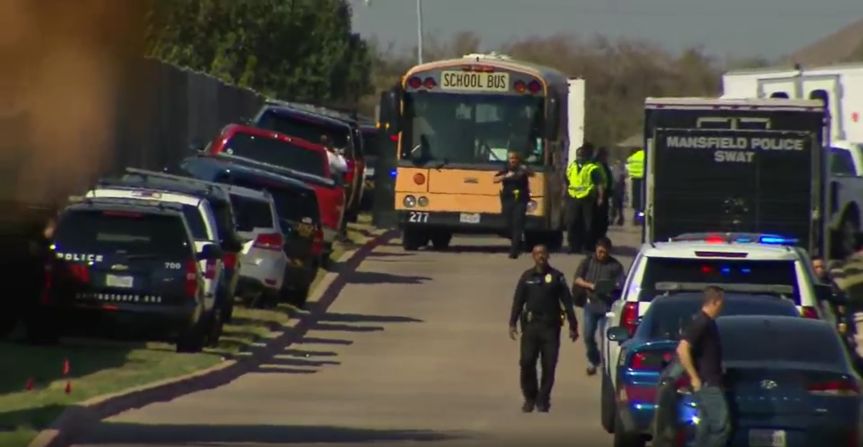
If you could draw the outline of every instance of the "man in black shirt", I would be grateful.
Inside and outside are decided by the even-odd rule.
[[[583,334],[588,362],[587,375],[595,375],[601,360],[595,333],[600,322],[609,310],[614,298],[612,292],[621,288],[625,278],[625,272],[621,263],[610,255],[612,247],[611,240],[603,236],[597,240],[594,254],[584,259],[576,269],[573,282],[575,286],[584,291],[587,297],[583,315],[584,330]]]
[[[555,371],[559,350],[562,321],[561,307],[569,323],[569,336],[573,342],[578,338],[577,323],[570,293],[563,274],[548,264],[548,249],[543,245],[536,245],[531,252],[536,266],[522,273],[515,291],[509,323],[509,335],[514,341],[518,334],[516,324],[520,319],[522,330],[520,360],[520,382],[525,401],[522,410],[530,413],[536,406],[540,412],[548,412],[550,408],[550,395],[553,387]],[[540,354],[542,367],[541,384],[537,387],[537,361]]]
[[[678,358],[689,377],[699,411],[700,422],[697,427],[695,445],[707,447],[725,447],[730,433],[729,413],[722,386],[722,351],[719,332],[715,320],[721,312],[724,302],[724,290],[716,286],[710,286],[705,289],[705,295],[701,311],[695,316],[686,329],[677,349]]]
[[[500,195],[502,212],[506,222],[507,232],[511,239],[511,245],[509,257],[513,259],[517,258],[520,253],[527,206],[530,196],[528,178],[534,174],[523,164],[519,153],[511,150],[508,154],[508,163],[506,168],[498,172],[493,179],[494,183],[503,183]]]

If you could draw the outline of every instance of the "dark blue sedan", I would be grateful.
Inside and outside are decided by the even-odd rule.
[[[617,390],[603,389],[603,410],[612,410],[612,415],[604,415],[604,425],[614,433],[614,447],[633,446],[643,446],[650,437],[655,405],[657,388],[663,369],[671,363],[683,328],[701,308],[703,292],[689,292],[655,298],[631,340],[623,327],[610,328],[607,334],[610,340],[622,341],[620,363],[616,368],[617,380]],[[770,295],[754,295],[726,293],[722,315],[775,315],[796,317],[800,315],[793,301]]]
[[[860,446],[860,378],[854,370],[842,341],[833,326],[824,321],[791,317],[736,316],[717,318],[723,352],[724,382],[733,431],[730,444],[757,447]],[[664,372],[658,391],[654,437],[654,446],[692,446],[699,413],[688,385],[688,377],[675,362]]]

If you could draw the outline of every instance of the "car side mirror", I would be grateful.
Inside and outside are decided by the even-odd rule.
[[[624,327],[620,326],[616,326],[608,329],[607,332],[607,339],[611,341],[615,341],[621,343],[629,339],[630,338],[628,330]]]
[[[197,260],[212,260],[219,259],[223,256],[223,252],[221,248],[217,245],[213,244],[205,244],[197,256]]]

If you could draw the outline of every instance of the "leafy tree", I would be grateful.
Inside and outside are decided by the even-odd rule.
[[[369,92],[371,58],[367,44],[351,30],[351,10],[347,0],[152,0],[149,18],[148,55],[175,64],[211,74],[227,82],[257,90],[266,95],[295,100],[331,103],[355,103],[359,96]]]

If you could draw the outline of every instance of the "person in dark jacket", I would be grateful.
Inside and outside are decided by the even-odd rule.
[[[521,252],[527,206],[530,199],[529,178],[534,174],[522,162],[520,154],[516,151],[509,151],[508,156],[508,163],[506,168],[496,173],[493,179],[493,183],[502,183],[502,187],[500,192],[501,208],[506,222],[507,232],[511,239],[511,244],[509,257],[514,259],[518,257]]]
[[[615,184],[613,172],[608,164],[608,151],[606,147],[600,147],[597,152],[596,157],[596,163],[603,172],[605,182],[604,186],[606,199],[602,203],[598,204],[595,216],[596,220],[595,227],[596,229],[595,234],[598,238],[606,236],[609,225],[610,217],[610,201],[614,196],[615,192],[614,190]]]
[[[535,266],[522,274],[517,284],[512,305],[509,323],[509,335],[515,341],[518,335],[516,323],[520,320],[522,330],[520,356],[520,380],[522,392],[525,400],[522,408],[523,412],[532,412],[535,406],[540,412],[548,412],[550,408],[550,397],[553,385],[560,344],[560,332],[564,314],[569,323],[569,337],[574,342],[578,337],[577,322],[570,293],[564,274],[550,266],[548,262],[549,255],[546,246],[539,244],[531,250]],[[537,360],[541,357],[542,370],[541,381],[537,387]]]

